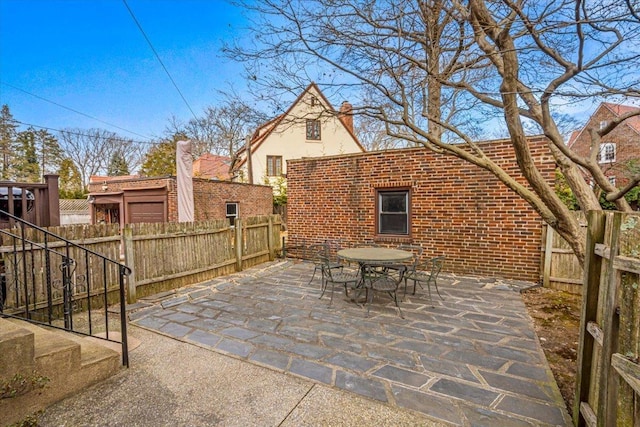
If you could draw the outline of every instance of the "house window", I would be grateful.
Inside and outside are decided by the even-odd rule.
[[[611,163],[615,162],[616,158],[616,147],[615,143],[605,143],[600,145],[600,150],[598,156],[598,163]]]
[[[321,140],[321,131],[320,120],[306,119],[306,140]]]
[[[377,193],[377,234],[409,235],[409,189],[395,189],[393,190],[379,190]]]
[[[616,177],[614,176],[610,176],[609,175],[608,180],[615,188],[616,184]]]
[[[318,101],[316,97],[312,95],[310,98],[310,104],[311,106],[315,106],[318,105]]]
[[[274,176],[282,176],[282,156],[267,156],[267,176],[273,177]]]
[[[238,213],[239,211],[237,202],[227,202],[226,205],[226,218],[228,219],[231,226],[234,226],[236,218],[238,218]]]
[[[600,121],[599,125],[599,129],[601,130],[605,128],[608,125],[608,121]]]

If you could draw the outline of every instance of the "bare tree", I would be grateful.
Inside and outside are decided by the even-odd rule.
[[[297,91],[310,76],[325,87],[360,95],[353,112],[377,119],[384,123],[387,135],[465,160],[489,171],[531,205],[541,217],[566,239],[580,260],[584,260],[585,250],[576,220],[535,165],[527,141],[527,129],[534,129],[547,136],[551,152],[583,210],[601,209],[598,200],[580,171],[586,171],[620,211],[630,209],[623,197],[624,193],[640,182],[640,175],[634,176],[628,187],[619,191],[608,181],[596,160],[600,139],[629,116],[640,114],[640,110],[621,117],[603,129],[591,129],[592,149],[589,157],[579,157],[566,146],[556,113],[564,104],[605,97],[639,97],[640,29],[637,6],[630,2],[615,1],[555,0],[543,2],[528,0],[469,1],[447,0],[264,0],[260,2],[240,1],[253,21],[253,47],[247,42],[225,49],[229,55],[244,61],[256,88],[268,88],[272,92]],[[524,185],[488,157],[474,140],[487,134],[487,129],[507,129],[520,170],[529,185]]]
[[[109,163],[114,156],[121,157],[126,163],[130,172],[140,167],[143,155],[143,147],[141,143],[120,136],[112,132],[101,129],[66,129],[59,132],[60,145],[66,157],[72,161],[79,172],[84,186],[88,186],[90,175],[107,175]]]

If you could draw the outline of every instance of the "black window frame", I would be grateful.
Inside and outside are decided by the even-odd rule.
[[[230,226],[235,226],[235,221],[239,216],[239,202],[226,202],[225,205],[225,209],[226,217],[229,221],[230,222]],[[230,214],[229,211],[229,207],[231,206],[235,206],[235,214]]]
[[[381,236],[401,236],[406,237],[411,235],[411,189],[406,187],[399,188],[392,188],[376,189],[376,235]],[[383,211],[383,200],[384,196],[395,195],[400,195],[401,193],[405,199],[405,208],[404,212]],[[404,230],[400,230],[397,228],[388,228],[385,226],[389,225],[389,219],[395,216],[399,216],[404,215]]]

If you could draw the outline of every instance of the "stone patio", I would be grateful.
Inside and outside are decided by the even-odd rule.
[[[392,300],[377,294],[368,319],[365,309],[347,299],[343,293],[335,293],[332,308],[328,308],[328,294],[320,300],[320,280],[318,276],[308,285],[314,265],[294,260],[286,260],[266,264],[238,273],[142,300],[132,308],[130,319],[135,325],[233,357],[424,414],[447,425],[474,426],[525,426],[570,425],[571,421],[536,336],[519,291],[533,283],[486,278],[473,278],[442,274],[438,282],[444,301],[434,297],[432,308],[424,290],[418,289],[417,296],[407,295],[401,305],[405,319],[400,318]]]

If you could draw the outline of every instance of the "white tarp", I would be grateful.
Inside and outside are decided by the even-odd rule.
[[[193,195],[192,168],[191,140],[185,141],[177,141],[176,159],[177,175],[177,191],[178,213],[178,222],[190,222],[194,221],[194,202]]]

